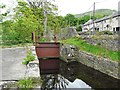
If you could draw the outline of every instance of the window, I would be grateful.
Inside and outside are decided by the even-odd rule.
[[[107,24],[106,27],[109,28],[109,24]]]
[[[99,31],[99,28],[96,27],[95,30]]]
[[[84,28],[84,30],[88,30],[88,28]]]
[[[116,27],[116,31],[120,31],[120,27]]]

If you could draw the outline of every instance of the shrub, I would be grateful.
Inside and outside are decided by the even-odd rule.
[[[32,78],[27,78],[23,79],[18,82],[17,81],[17,85],[20,89],[21,88],[25,90],[28,89],[33,88],[33,82]]]
[[[28,50],[27,52],[27,56],[25,57],[23,62],[21,63],[27,65],[30,61],[34,61],[35,60],[35,56],[33,55],[31,50]]]

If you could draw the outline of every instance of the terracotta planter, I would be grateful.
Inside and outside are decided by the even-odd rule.
[[[41,75],[42,74],[50,74],[59,73],[59,62],[60,52],[59,47],[60,49],[60,43],[52,42],[40,42],[42,43],[38,43],[36,46],[36,53],[39,60],[39,66]]]

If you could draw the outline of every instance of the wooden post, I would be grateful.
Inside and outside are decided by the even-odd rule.
[[[34,46],[36,43],[36,39],[35,32],[32,32],[32,39]]]

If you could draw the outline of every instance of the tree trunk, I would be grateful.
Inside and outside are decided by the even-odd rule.
[[[44,27],[44,36],[46,36],[47,30],[47,12],[46,8],[47,0],[43,0],[42,3],[42,5],[44,13],[44,23],[43,21]]]

